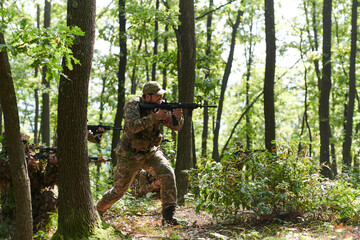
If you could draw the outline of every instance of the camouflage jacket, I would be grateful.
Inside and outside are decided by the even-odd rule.
[[[160,127],[163,125],[170,128],[175,131],[179,131],[182,127],[184,122],[183,116],[180,120],[180,124],[177,126],[173,126],[172,121],[160,121],[156,120],[154,115],[154,111],[140,111],[139,104],[143,102],[143,99],[140,97],[136,97],[126,102],[124,109],[124,126],[123,135],[119,143],[118,147],[122,147],[130,150],[137,151],[147,152],[153,149],[151,148],[156,148],[160,145],[162,138]]]

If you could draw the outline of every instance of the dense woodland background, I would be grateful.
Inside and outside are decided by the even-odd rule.
[[[86,205],[80,214],[86,212],[85,223],[78,224],[86,234],[96,223],[91,202],[90,185],[86,184],[79,190],[61,190],[77,186],[79,176],[88,184],[90,179],[87,163],[87,155],[103,155],[113,158],[112,164],[106,164],[102,171],[110,172],[116,158],[111,150],[115,147],[121,133],[117,130],[106,132],[100,145],[86,142],[86,124],[102,124],[118,127],[122,126],[122,109],[127,99],[141,94],[142,86],[146,81],[159,81],[168,92],[166,96],[169,102],[193,102],[218,105],[214,108],[195,109],[190,117],[186,112],[185,127],[177,134],[164,128],[164,136],[171,143],[165,143],[164,150],[174,165],[177,178],[180,204],[185,203],[185,196],[198,180],[189,185],[189,179],[183,171],[196,166],[204,166],[198,170],[221,171],[211,164],[225,163],[242,146],[247,154],[268,152],[253,158],[265,163],[270,159],[283,159],[285,167],[291,160],[295,164],[299,159],[292,155],[299,155],[304,166],[310,165],[314,168],[300,171],[312,173],[320,172],[322,177],[356,185],[360,148],[358,137],[360,124],[360,103],[357,91],[358,59],[358,1],[342,0],[255,1],[239,0],[226,1],[220,0],[104,1],[98,2],[95,16],[95,1],[36,1],[1,1],[1,34],[0,48],[2,52],[0,84],[1,89],[0,132],[5,130],[8,143],[10,164],[13,156],[9,146],[19,144],[19,131],[31,136],[31,142],[46,146],[58,146],[59,162],[59,234],[68,234],[74,224],[82,221],[73,216],[69,206],[81,209],[75,199],[86,199]],[[261,172],[267,176],[263,168],[247,163],[246,170]],[[58,143],[54,142],[55,132],[59,134]],[[14,89],[6,88],[13,83]]]

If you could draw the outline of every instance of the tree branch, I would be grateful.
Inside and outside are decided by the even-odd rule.
[[[250,109],[259,98],[264,92],[264,89],[246,109],[242,114],[239,119],[234,126],[228,139],[225,145],[222,150],[222,152],[220,158],[221,159],[223,157],[225,149],[227,148],[227,146],[231,139],[235,131],[235,130],[240,122],[241,122],[242,119],[245,115]]]
[[[211,13],[212,13],[225,6],[232,3],[233,2],[237,1],[235,0],[231,0],[231,1],[220,6],[215,9],[212,10],[207,12],[200,16],[195,18],[195,20],[199,20],[204,17]]]

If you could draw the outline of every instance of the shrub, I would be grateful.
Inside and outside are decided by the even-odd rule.
[[[235,219],[240,210],[251,210],[261,218],[282,218],[286,216],[295,219],[307,218],[326,219],[344,221],[358,221],[357,211],[359,191],[352,188],[344,181],[330,181],[319,176],[319,164],[309,157],[306,151],[298,153],[295,145],[283,144],[278,146],[276,155],[267,153],[251,153],[241,157],[231,154],[227,155],[219,163],[212,160],[200,159],[197,164],[197,168],[188,171],[192,185],[197,188],[199,193],[197,205],[197,211],[203,209],[212,213],[214,217],[225,219]]]

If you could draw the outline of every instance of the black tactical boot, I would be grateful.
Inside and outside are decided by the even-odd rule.
[[[163,226],[167,225],[174,226],[180,225],[180,224],[177,219],[174,218],[175,208],[175,206],[171,206],[164,209],[162,211],[162,215],[163,217],[162,222]]]

